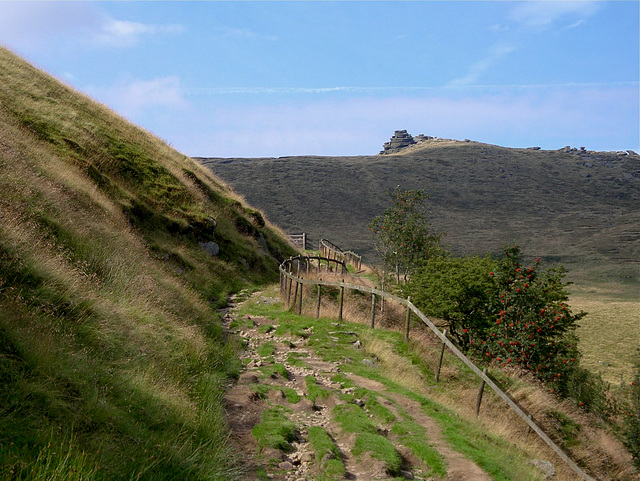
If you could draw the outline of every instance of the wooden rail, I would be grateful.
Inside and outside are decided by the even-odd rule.
[[[375,307],[376,297],[394,301],[406,307],[405,342],[409,340],[410,322],[410,316],[411,312],[421,320],[443,343],[443,352],[445,346],[480,378],[483,390],[485,383],[527,424],[529,430],[533,430],[560,458],[564,463],[583,479],[587,481],[597,481],[582,470],[534,421],[532,417],[528,414],[502,390],[488,374],[486,369],[481,371],[446,335],[446,330],[443,332],[408,299],[403,298],[379,289],[350,283],[343,281],[329,281],[318,279],[305,279],[300,276],[301,266],[312,266],[311,260],[317,260],[319,269],[323,261],[328,267],[330,262],[337,262],[337,260],[329,257],[317,257],[297,256],[284,261],[280,266],[280,280],[281,296],[287,303],[288,308],[292,306],[291,292],[295,281],[295,293],[293,297],[293,305],[299,315],[302,311],[303,295],[303,285],[313,285],[318,286],[316,317],[319,317],[320,295],[320,285],[340,289],[338,318],[342,321],[342,310],[345,289],[367,293],[372,296],[372,313],[371,328],[375,326]],[[480,390],[475,412],[479,411],[482,394]],[[437,370],[439,374],[442,356]],[[342,273],[348,273],[345,266]],[[308,268],[302,272],[310,272]]]
[[[362,264],[362,257],[351,251],[345,251],[340,248],[326,239],[320,239],[319,248],[321,255],[327,258],[339,259],[346,263],[354,266],[357,271],[361,270]]]

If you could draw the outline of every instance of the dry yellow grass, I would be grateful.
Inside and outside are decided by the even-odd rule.
[[[588,369],[601,375],[604,380],[614,384],[627,383],[633,379],[633,370],[632,357],[635,351],[640,345],[640,299],[623,301],[597,291],[587,294],[573,295],[570,300],[572,306],[576,311],[583,310],[589,314],[579,322],[581,327],[577,330],[580,341],[580,348],[583,356],[581,364]]]

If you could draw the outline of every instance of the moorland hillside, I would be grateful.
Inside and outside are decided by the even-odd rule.
[[[524,253],[547,263],[562,262],[575,279],[591,283],[614,282],[636,287],[639,279],[640,237],[640,156],[633,152],[597,152],[582,148],[565,147],[558,150],[542,150],[535,148],[508,148],[476,142],[426,137],[414,145],[387,144],[383,155],[342,157],[305,156],[273,158],[198,158],[207,166],[288,233],[307,232],[314,243],[322,237],[327,237],[340,246],[363,254],[366,260],[376,263],[368,224],[389,205],[388,191],[399,185],[402,189],[423,189],[430,197],[428,208],[434,231],[445,233],[444,244],[456,254],[499,252],[506,244],[517,243]]]

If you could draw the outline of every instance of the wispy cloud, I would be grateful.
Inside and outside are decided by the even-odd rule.
[[[532,1],[518,2],[511,12],[510,17],[511,19],[531,27],[542,28],[551,26],[555,22],[566,17],[579,18],[578,22],[596,13],[600,7],[599,3],[594,1],[581,1],[577,0],[567,1],[546,0],[542,1]]]
[[[550,89],[634,87],[640,87],[639,81],[614,81],[612,82],[572,82],[550,83],[510,84],[485,84],[476,83],[471,85],[460,82],[436,86],[344,86],[322,87],[216,87],[184,88],[180,91],[185,97],[198,96],[219,96],[252,95],[260,96],[269,95],[329,96],[333,94],[362,95],[417,95],[430,93],[439,94],[458,90],[471,91],[513,91]]]
[[[481,77],[488,70],[509,54],[516,50],[516,47],[512,45],[503,44],[499,44],[493,46],[488,52],[486,56],[473,64],[466,75],[455,79],[450,82],[450,86],[457,86],[470,85],[476,83]]]
[[[231,37],[250,39],[269,41],[274,41],[279,40],[277,36],[269,34],[265,34],[256,32],[249,29],[243,28],[220,27],[216,27],[211,30],[226,36]]]
[[[585,19],[581,19],[565,27],[565,29],[572,29],[577,27],[585,23]]]

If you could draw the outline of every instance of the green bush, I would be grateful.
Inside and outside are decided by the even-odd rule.
[[[489,257],[470,256],[461,258],[448,256],[433,257],[424,262],[405,287],[405,295],[410,295],[414,304],[427,314],[446,320],[448,324],[449,335],[455,339],[460,347],[467,349],[469,345],[469,331],[473,331],[478,336],[482,337],[484,332],[489,326],[489,319],[491,315],[492,295],[495,295],[496,285],[495,279],[488,274],[498,267],[497,261]]]

